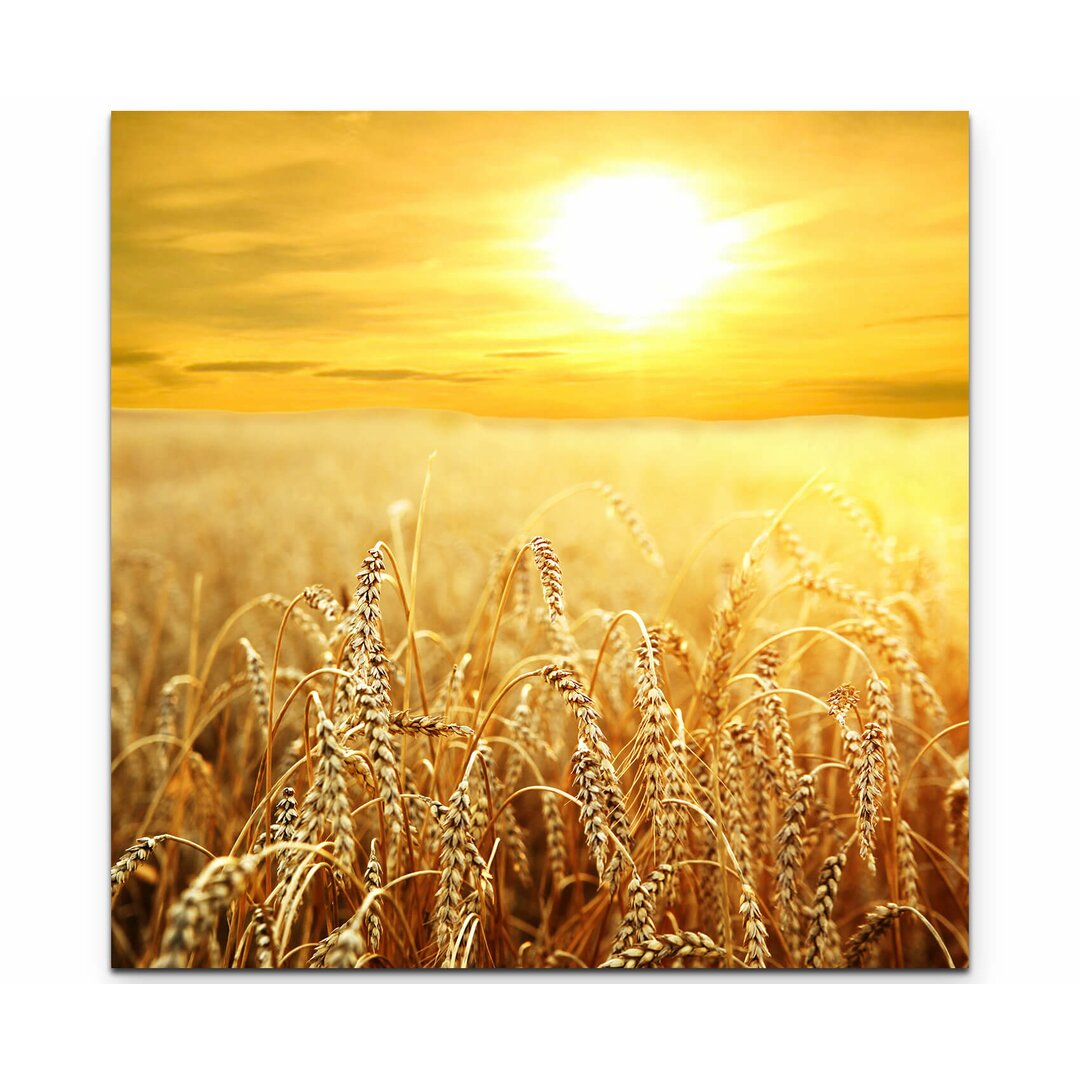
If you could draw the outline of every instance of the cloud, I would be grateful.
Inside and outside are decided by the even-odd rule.
[[[909,316],[861,324],[864,328],[872,328],[946,321],[966,320],[969,316],[965,313],[949,313],[945,314],[929,314]]]
[[[112,355],[112,366],[117,367],[130,367],[143,366],[160,362],[166,358],[166,354],[161,352],[145,350],[119,349],[114,349]]]
[[[567,352],[554,350],[550,351],[546,350],[524,350],[522,351],[511,351],[493,352],[485,354],[487,357],[494,358],[517,359],[535,359],[565,356]]]
[[[189,372],[248,373],[285,374],[310,369],[315,366],[311,362],[297,361],[256,361],[233,361],[205,362],[188,365],[184,369]]]
[[[967,380],[945,376],[940,378],[913,378],[909,380],[890,380],[872,377],[811,380],[788,380],[783,384],[785,389],[811,394],[822,394],[838,400],[863,403],[917,403],[924,402],[947,403],[967,406],[969,385]]]
[[[529,385],[540,383],[575,383],[601,381],[620,376],[618,371],[556,370],[552,369],[536,370],[516,368],[496,368],[474,371],[435,372],[401,368],[389,369],[335,368],[316,372],[317,377],[336,378],[374,382],[415,381],[460,384],[503,382],[516,378]]]
[[[456,372],[440,373],[410,369],[383,369],[335,368],[317,372],[318,377],[338,378],[362,381],[424,381],[454,383],[468,383],[496,381],[516,373],[510,369],[502,369],[483,372]]]

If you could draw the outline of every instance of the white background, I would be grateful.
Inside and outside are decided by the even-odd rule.
[[[1056,1075],[1075,1067],[1066,1001],[1077,980],[1074,788],[1076,779],[1077,500],[1078,120],[1075,4],[871,3],[511,3],[139,3],[10,5],[3,18],[2,308],[4,509],[3,790],[4,885],[0,893],[0,974],[10,985],[3,1012],[8,1060],[20,1074],[48,1075],[61,1065],[172,1077],[194,1072],[333,1070],[397,1076],[700,1071],[905,1077],[995,1066]],[[927,976],[632,979],[380,976],[360,981],[112,975],[108,970],[107,893],[108,517],[108,112],[113,109],[332,108],[969,109],[972,115],[973,971],[945,980]]]

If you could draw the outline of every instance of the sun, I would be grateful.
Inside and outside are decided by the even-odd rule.
[[[553,274],[578,297],[603,314],[618,319],[628,327],[639,326],[676,309],[734,268],[724,257],[738,237],[731,221],[710,221],[693,189],[673,176],[660,173],[636,172],[588,179],[565,196],[555,223],[542,244],[551,261]]]

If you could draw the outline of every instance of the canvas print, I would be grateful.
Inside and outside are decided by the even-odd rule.
[[[516,969],[551,970],[953,968],[968,966],[968,115],[961,113],[360,113],[123,113],[112,116],[111,956],[114,967],[152,969]]]

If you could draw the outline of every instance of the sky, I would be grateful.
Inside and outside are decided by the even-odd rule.
[[[754,418],[833,413],[921,417],[968,414],[968,114],[964,113],[185,113],[115,113],[112,122],[112,386],[114,407],[259,411],[370,407],[449,408],[489,416]]]

